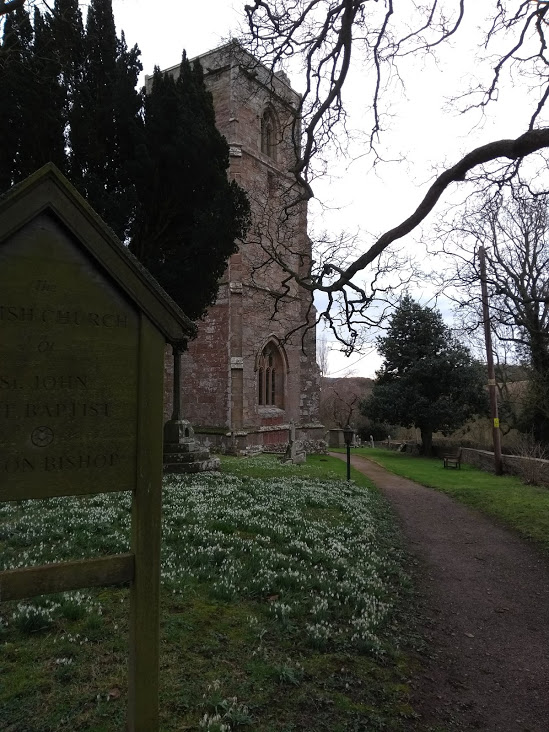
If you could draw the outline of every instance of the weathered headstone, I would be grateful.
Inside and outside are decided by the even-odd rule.
[[[166,339],[180,339],[192,333],[193,326],[52,164],[47,165],[0,200],[0,501],[128,490],[133,492],[131,548],[128,554],[0,572],[0,601],[90,586],[129,582],[131,587],[130,620],[130,677],[128,729],[148,731],[158,730],[158,625],[164,352]]]
[[[304,464],[306,461],[306,453],[302,440],[296,440],[295,424],[292,419],[289,426],[289,439],[283,460],[283,462],[291,462],[295,464]]]
[[[304,445],[302,440],[297,440],[293,443],[292,450],[292,462],[295,464],[304,464],[306,461],[306,453]]]
[[[334,428],[329,430],[329,447],[344,447],[345,445],[344,435],[344,431],[340,428]]]

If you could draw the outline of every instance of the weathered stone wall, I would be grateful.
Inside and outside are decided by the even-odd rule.
[[[227,286],[222,284],[216,306],[211,309],[206,320],[199,324],[199,338],[189,344],[189,352],[182,356],[182,401],[184,414],[188,412],[193,415],[191,422],[216,426],[225,426],[229,424],[230,394],[227,378],[229,367],[229,323],[228,312],[230,305]]]
[[[502,455],[502,468],[504,473],[509,474],[516,475],[528,482],[539,483],[549,485],[549,460],[544,460],[536,458],[532,458],[506,455]],[[488,472],[494,472],[494,453],[489,451],[476,450],[471,448],[462,448],[462,461]]]

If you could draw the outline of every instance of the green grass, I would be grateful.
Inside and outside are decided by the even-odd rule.
[[[282,463],[273,455],[265,455],[248,458],[237,458],[226,456],[222,456],[222,471],[249,477],[269,479],[286,475],[294,475],[304,477],[316,478],[320,480],[333,479],[346,479],[346,465],[341,461],[326,455],[309,455],[305,464],[296,466],[290,463]],[[353,470],[351,476],[354,483],[370,490],[376,490],[371,481],[358,471]]]
[[[515,476],[496,476],[463,463],[460,470],[444,469],[442,460],[410,456],[403,453],[380,449],[361,448],[352,450],[354,455],[361,455],[373,460],[395,474],[411,479],[423,485],[439,490],[495,519],[521,536],[533,542],[544,551],[549,553],[549,492],[547,488],[528,485]]]
[[[409,640],[402,619],[412,597],[398,534],[385,501],[363,476],[353,471],[354,482],[346,483],[344,462],[321,456],[311,457],[304,466],[282,465],[276,458],[262,456],[248,459],[223,459],[222,473],[167,479],[164,486],[161,615],[161,731],[218,730],[298,731],[403,730],[412,714],[408,685],[412,665],[401,649]],[[83,730],[114,732],[123,729],[127,699],[128,593],[125,588],[106,588],[0,605],[0,729],[12,732]],[[128,550],[129,496],[107,495],[0,504],[0,569]]]

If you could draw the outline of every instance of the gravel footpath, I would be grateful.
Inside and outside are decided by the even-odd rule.
[[[441,493],[390,473],[380,466],[362,457],[352,456],[351,464],[375,483],[391,503],[400,521],[410,551],[418,560],[417,583],[425,620],[422,629],[429,646],[426,656],[421,658],[422,671],[413,682],[413,703],[421,718],[416,729],[458,730],[487,730],[495,732],[549,732],[549,562],[525,542],[481,515]],[[331,454],[345,460],[345,455]]]

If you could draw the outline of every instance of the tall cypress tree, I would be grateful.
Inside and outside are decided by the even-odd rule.
[[[79,0],[56,0],[52,17],[50,21],[53,40],[53,56],[56,66],[56,71],[60,87],[64,132],[66,159],[66,172],[69,178],[75,182],[77,177],[78,167],[73,164],[73,152],[71,144],[71,131],[74,126],[76,92],[81,86],[85,61],[84,34],[84,29],[81,11],[79,5]]]
[[[118,175],[116,193],[119,210],[125,212],[118,220],[113,216],[112,226],[118,232],[121,239],[125,240],[129,237],[135,216],[137,200],[134,178],[136,166],[136,148],[143,136],[143,92],[136,92],[137,79],[142,68],[139,47],[128,48],[123,31],[117,42],[116,76],[114,92],[115,96],[115,128]]]
[[[32,25],[28,13],[24,7],[6,17],[0,59],[0,135],[5,144],[0,147],[0,187],[4,189],[24,178],[46,162],[52,161],[66,172],[66,149],[64,137],[65,122],[63,112],[62,76],[59,66],[51,15],[43,15],[35,7]]]
[[[150,91],[145,100],[145,134],[139,149],[135,179],[139,206],[130,248],[158,280],[190,318],[201,318],[217,296],[219,278],[223,273],[229,256],[238,250],[236,240],[245,236],[249,223],[249,204],[244,191],[234,182],[228,181],[229,151],[227,142],[216,128],[212,97],[205,87],[201,65],[196,61],[192,66],[184,53],[177,81],[155,69]]]
[[[29,63],[30,72],[29,85],[25,95],[24,112],[21,116],[21,131],[22,141],[20,155],[19,174],[22,179],[47,162],[52,161],[62,170],[66,172],[66,161],[64,137],[63,97],[57,62],[55,58],[55,44],[49,15],[42,16],[35,7],[33,24],[34,36]]]
[[[111,0],[92,0],[88,9],[84,42],[85,60],[82,74],[75,91],[70,130],[70,144],[72,151],[71,171],[73,180],[97,211],[113,229],[121,239],[125,239],[134,215],[135,197],[130,174],[140,123],[141,98],[135,87],[141,67],[138,47],[128,50],[124,38],[117,40]]]
[[[110,188],[112,177],[112,158],[114,154],[114,128],[113,90],[115,79],[116,55],[116,35],[110,0],[92,0],[89,6],[83,45],[85,60],[81,78],[75,90],[73,115],[70,133],[70,140],[73,153],[73,180],[91,200],[101,215],[108,206],[106,190]]]
[[[9,13],[4,22],[2,42],[0,49],[0,138],[3,142],[0,146],[0,193],[8,189],[12,183],[15,153],[18,140],[18,133],[16,122],[15,98],[10,53],[10,47],[13,36],[11,28],[13,16]]]
[[[0,190],[5,190],[21,178],[21,153],[24,143],[22,131],[26,109],[29,102],[29,92],[32,81],[32,71],[31,67],[33,31],[28,12],[24,6],[5,16],[2,44],[0,55],[0,140]]]

